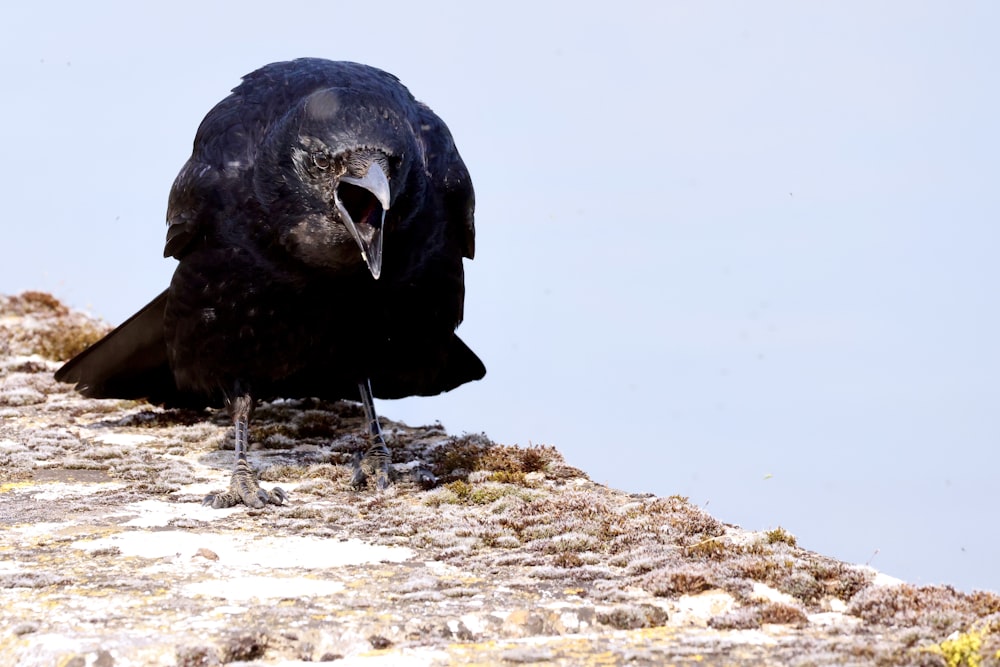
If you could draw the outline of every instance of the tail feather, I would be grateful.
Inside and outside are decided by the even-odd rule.
[[[163,292],[146,306],[99,341],[70,360],[55,373],[56,380],[77,385],[76,389],[85,396],[95,398],[147,399],[156,403],[177,403],[180,398],[168,361],[163,331],[166,292]]]
[[[392,362],[388,364],[388,372],[371,376],[371,384],[374,395],[378,398],[387,399],[395,399],[410,396],[433,396],[453,389],[467,382],[478,380],[485,376],[486,370],[484,364],[472,350],[456,335],[452,335],[447,347],[441,350],[437,364],[421,363],[414,367],[412,363],[407,366],[406,361],[425,358],[419,349],[415,351],[405,348],[395,350]]]
[[[456,335],[451,341],[447,362],[438,379],[439,386],[444,387],[439,391],[448,391],[470,381],[482,379],[486,373],[486,369],[483,363],[475,353]]]

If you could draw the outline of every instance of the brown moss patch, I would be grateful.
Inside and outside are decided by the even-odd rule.
[[[918,587],[907,583],[894,586],[869,586],[856,595],[850,602],[848,612],[861,618],[868,623],[892,627],[911,627],[922,625],[933,631],[946,634],[965,629],[983,617],[1000,612],[1000,596],[989,592],[962,593],[949,586],[928,586]]]
[[[742,630],[759,628],[764,624],[777,624],[803,627],[808,624],[808,620],[804,612],[797,607],[782,603],[772,602],[758,605],[745,605],[725,614],[709,619],[708,625],[713,628],[721,630]]]
[[[505,445],[492,442],[486,436],[479,434],[452,438],[431,451],[429,456],[432,471],[440,479],[446,481],[465,479],[473,472],[489,472],[493,481],[516,484],[529,485],[525,477],[532,473],[543,473],[546,479],[563,481],[587,476],[581,471],[566,465],[561,455],[553,446],[537,445],[524,448],[513,445]]]
[[[487,450],[479,461],[479,469],[499,472],[527,474],[527,473],[543,471],[555,462],[562,462],[562,457],[554,447],[542,445],[532,446],[527,448],[505,445],[495,445]]]
[[[643,588],[658,597],[673,597],[700,593],[715,587],[710,568],[688,565],[684,565],[677,568],[661,568],[653,571],[646,575],[642,582]]]
[[[68,308],[52,295],[44,292],[36,291],[25,291],[19,295],[3,297],[1,312],[5,315],[23,316],[34,315],[64,316],[70,313]]]
[[[65,360],[74,356],[104,336],[110,328],[100,322],[69,309],[50,294],[30,291],[14,296],[0,296],[0,355],[38,355],[51,360]]]

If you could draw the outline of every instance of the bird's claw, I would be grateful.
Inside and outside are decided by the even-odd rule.
[[[287,494],[279,487],[275,487],[270,491],[261,488],[254,472],[245,457],[241,456],[232,475],[229,490],[223,493],[207,495],[203,500],[203,504],[218,509],[231,507],[241,503],[258,510],[268,504],[282,505],[287,498]]]
[[[350,484],[356,491],[366,488],[369,477],[374,479],[376,489],[380,491],[387,489],[390,484],[390,465],[391,455],[383,440],[379,438],[362,455],[359,451],[352,460],[353,473]]]
[[[410,476],[412,480],[425,491],[433,488],[438,485],[438,479],[431,470],[430,470],[421,466],[411,470]]]

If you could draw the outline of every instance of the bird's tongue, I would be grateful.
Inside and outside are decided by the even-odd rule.
[[[360,247],[362,256],[375,280],[380,276],[382,256],[382,233],[385,214],[389,207],[390,194],[388,181],[382,168],[376,163],[372,163],[364,177],[359,178],[346,176],[341,178],[341,185],[338,189],[338,199],[337,203],[346,227]]]

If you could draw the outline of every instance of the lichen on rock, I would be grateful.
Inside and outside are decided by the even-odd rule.
[[[352,491],[348,466],[364,424],[361,408],[351,402],[284,400],[263,404],[254,416],[251,459],[263,477],[290,491],[288,504],[256,510],[202,508],[204,493],[224,487],[232,459],[229,418],[216,411],[166,410],[137,401],[85,399],[51,378],[60,361],[98,338],[108,327],[40,293],[0,299],[0,665],[276,664],[343,659],[351,664],[588,664],[952,664],[997,664],[1000,596],[885,582],[873,570],[808,552],[784,528],[754,533],[723,522],[681,497],[634,494],[597,485],[550,446],[525,448],[492,442],[485,434],[448,435],[439,425],[413,427],[385,420],[398,482],[384,493]],[[432,471],[442,484],[428,490],[406,473],[417,466]]]

